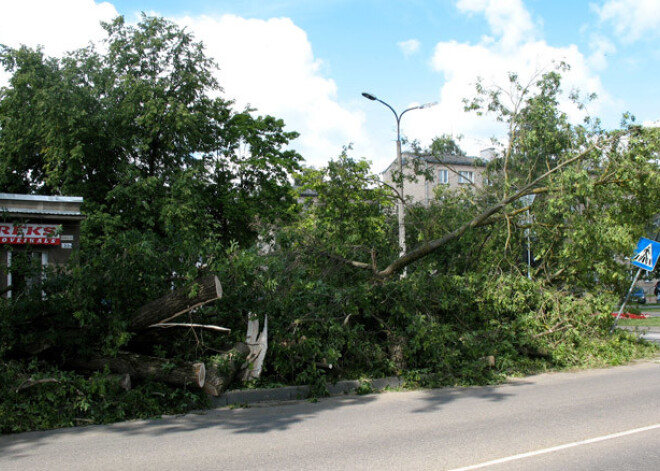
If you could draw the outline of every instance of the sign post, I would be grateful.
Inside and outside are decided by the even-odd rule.
[[[631,261],[632,264],[638,267],[637,273],[634,277],[631,285],[625,297],[620,309],[610,330],[611,334],[616,327],[619,319],[623,312],[632,292],[642,270],[653,271],[660,255],[660,243],[646,238],[641,238],[638,243],[633,257]]]

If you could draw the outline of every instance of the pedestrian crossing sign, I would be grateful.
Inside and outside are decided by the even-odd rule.
[[[635,254],[632,259],[632,264],[647,271],[653,271],[660,255],[660,243],[646,238],[641,238],[638,243],[635,252]]]

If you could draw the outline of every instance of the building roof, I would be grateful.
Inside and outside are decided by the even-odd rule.
[[[64,202],[83,203],[83,197],[71,196],[61,196],[39,195],[16,194],[14,193],[0,193],[0,200],[28,201],[39,202]]]
[[[0,212],[18,217],[33,217],[37,216],[46,217],[51,217],[57,219],[81,219],[84,217],[80,209],[84,198],[75,196],[60,196],[32,195],[8,193],[0,193]]]
[[[415,159],[433,164],[442,165],[456,165],[485,167],[486,165],[482,159],[476,157],[466,156],[456,154],[440,156],[441,157],[424,154],[426,155],[421,155],[408,152],[403,152],[402,155],[404,166],[409,159]],[[387,173],[394,165],[398,165],[396,158],[382,173]]]

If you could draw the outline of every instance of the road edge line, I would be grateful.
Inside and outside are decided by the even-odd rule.
[[[644,432],[656,429],[660,429],[660,423],[652,425],[607,435],[593,438],[576,442],[569,443],[557,446],[519,454],[464,467],[452,469],[448,471],[469,471],[518,460],[571,448],[626,436]]]

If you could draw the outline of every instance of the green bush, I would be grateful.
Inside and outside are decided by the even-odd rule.
[[[208,398],[202,392],[183,388],[174,388],[155,382],[140,382],[127,392],[121,388],[116,379],[105,373],[96,373],[88,377],[57,369],[50,365],[34,361],[27,364],[10,360],[0,366],[0,433],[11,433],[92,424],[103,424],[132,419],[156,417],[165,414],[183,413],[192,409],[208,407]]]

